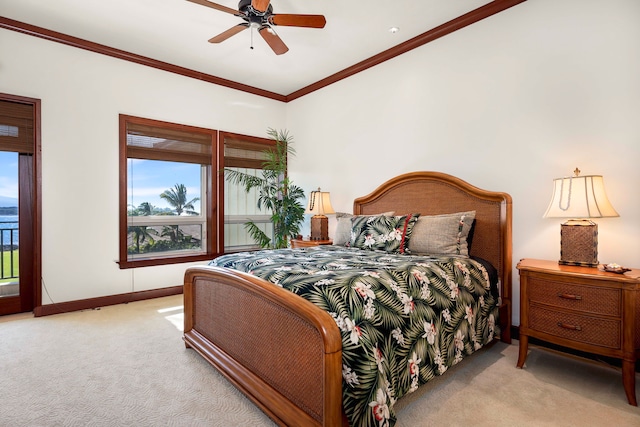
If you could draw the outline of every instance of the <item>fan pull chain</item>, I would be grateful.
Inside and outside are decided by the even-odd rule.
[[[251,33],[250,40],[250,49],[252,50],[254,49],[253,44],[253,33],[254,29],[252,28],[250,28],[250,35]]]

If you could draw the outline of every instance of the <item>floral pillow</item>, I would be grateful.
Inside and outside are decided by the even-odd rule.
[[[337,225],[334,236],[333,241],[333,245],[343,246],[348,245],[350,241],[352,225],[352,218],[357,216],[352,214],[347,213],[337,212],[336,215],[337,221]],[[366,215],[369,216],[377,216],[379,215],[390,216],[394,215],[395,211],[389,211],[391,212],[386,212],[375,215]]]
[[[409,253],[408,246],[413,228],[420,214],[411,214],[400,216],[387,216],[381,215],[377,216],[353,217],[352,221],[351,238],[348,246],[362,249],[373,250],[381,250],[392,253],[398,253],[402,254]]]

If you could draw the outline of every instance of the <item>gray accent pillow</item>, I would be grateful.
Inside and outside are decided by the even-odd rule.
[[[475,217],[476,211],[468,211],[448,214],[429,216],[420,216],[414,227],[408,247],[412,254],[428,254],[459,255],[469,257],[468,248],[469,233]]]
[[[355,215],[347,213],[342,212],[338,212],[335,214],[338,221],[337,226],[333,240],[333,245],[345,246],[351,240],[352,219]],[[393,216],[395,212],[393,211],[392,211],[374,215],[365,215],[368,216],[378,216],[382,215],[387,216]]]

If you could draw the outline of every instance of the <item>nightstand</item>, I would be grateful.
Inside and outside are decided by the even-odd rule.
[[[325,245],[332,245],[333,243],[332,239],[324,240],[320,240],[300,239],[291,239],[291,248],[299,248],[316,246]]]
[[[523,259],[517,265],[520,276],[520,343],[517,367],[522,368],[527,357],[529,337],[580,351],[621,359],[623,383],[629,404],[637,406],[635,391],[635,362],[640,356],[640,269],[634,269],[624,274],[608,273],[597,268],[561,265],[554,261]]]

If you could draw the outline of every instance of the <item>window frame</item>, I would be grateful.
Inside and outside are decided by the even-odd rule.
[[[221,169],[221,148],[218,142],[218,131],[216,130],[120,114],[119,119],[119,241],[119,259],[118,264],[121,269],[171,264],[209,260],[223,253],[222,236],[224,229],[224,218],[222,214],[222,209],[218,209],[222,195],[220,186],[224,176],[213,172]],[[146,257],[129,258],[127,242],[128,230],[130,223],[128,215],[128,160],[135,157],[129,157],[127,141],[127,125],[140,126],[150,126],[156,128],[162,128],[168,131],[192,132],[209,135],[211,143],[211,158],[202,181],[205,186],[206,199],[201,204],[201,214],[205,214],[206,242],[201,253],[193,254],[180,254],[175,252],[161,253],[155,252]],[[179,158],[175,160],[180,162]]]
[[[271,138],[258,137],[224,131],[219,131],[220,159],[222,166],[222,171],[221,188],[219,194],[223,225],[222,231],[227,224],[242,224],[249,220],[257,222],[270,222],[270,215],[243,215],[232,218],[227,216],[225,212],[224,175],[224,167],[239,167],[261,169],[263,168],[255,168],[256,165],[262,165],[263,160],[252,160],[236,158],[233,161],[242,163],[230,166],[226,166],[225,147],[226,140],[237,141],[241,146],[243,142],[252,145],[264,145],[265,150],[276,146],[277,142]],[[244,245],[225,247],[225,243],[224,234],[221,234],[221,240],[222,249],[225,253],[229,253],[248,250],[256,250],[261,248],[257,245],[244,246]]]

